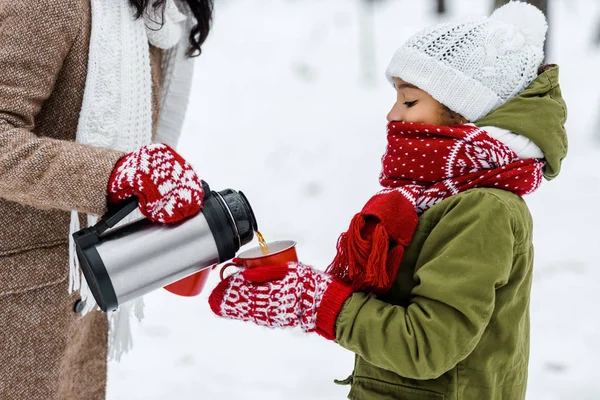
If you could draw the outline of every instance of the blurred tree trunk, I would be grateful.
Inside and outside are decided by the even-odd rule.
[[[548,0],[527,0],[527,2],[535,6],[541,10],[547,17],[548,15],[547,10]],[[501,6],[506,4],[511,0],[494,0],[494,9],[501,7]]]
[[[436,10],[438,14],[444,14],[446,11],[446,1],[444,0],[437,0],[437,10]]]
[[[507,3],[508,3],[509,0],[494,0],[494,9],[498,8]]]
[[[374,12],[376,0],[362,0],[358,9],[359,15],[359,49],[362,79],[368,84],[372,84],[375,80],[376,69],[375,38],[375,10]]]
[[[528,4],[529,3],[535,6],[541,10],[547,17],[548,15],[547,10],[548,0],[528,0]]]
[[[527,0],[527,2],[535,6],[541,10],[548,20],[548,0]],[[498,8],[508,3],[511,0],[494,0],[494,9]],[[546,62],[549,37],[550,27],[549,27],[544,46],[544,53],[546,56],[543,62]]]

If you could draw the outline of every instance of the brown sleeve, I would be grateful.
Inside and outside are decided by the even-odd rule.
[[[52,92],[63,63],[73,43],[84,27],[81,21],[81,0],[0,0],[0,198],[45,209],[75,210],[95,214],[102,214],[106,206],[106,189],[114,164],[124,153],[108,149],[86,146],[73,142],[40,137],[35,134],[35,118]]]

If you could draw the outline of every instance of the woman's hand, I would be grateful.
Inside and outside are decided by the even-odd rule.
[[[194,215],[201,209],[204,195],[201,182],[192,168],[184,159],[169,146],[165,144],[151,144],[124,156],[117,162],[109,180],[108,191],[108,203],[115,203],[134,196],[138,197],[140,210],[149,220],[165,223],[173,223]]]
[[[300,327],[306,332],[315,332],[330,340],[335,339],[335,321],[345,301],[352,294],[352,288],[329,275],[301,263],[291,263],[287,265],[275,267],[257,267],[232,275],[220,282],[209,297],[209,304],[216,315],[228,318],[252,322],[259,325],[271,327]]]

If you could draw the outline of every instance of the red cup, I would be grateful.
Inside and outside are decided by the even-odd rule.
[[[242,252],[230,262],[223,265],[220,271],[220,276],[223,281],[224,277],[224,271],[228,268],[233,266],[239,268],[252,268],[262,266],[275,266],[284,265],[290,262],[298,262],[296,250],[296,241],[284,240],[282,241],[275,241],[267,243],[268,250],[268,254],[264,255],[260,246],[255,247]]]
[[[182,296],[195,296],[199,294],[202,290],[207,280],[210,273],[211,268],[209,267],[177,281],[170,284],[164,287],[167,291]]]

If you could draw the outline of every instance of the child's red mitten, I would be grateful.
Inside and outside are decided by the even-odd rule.
[[[168,223],[177,222],[185,218],[196,214],[201,208],[204,194],[200,180],[190,165],[177,153],[169,146],[165,144],[151,144],[124,156],[117,162],[109,180],[108,189],[108,203],[115,203],[133,196],[137,196],[139,200],[139,210],[149,219],[157,222]]]
[[[405,249],[411,241],[419,219],[414,206],[400,190],[383,190],[369,200],[360,213],[354,216],[347,231],[339,237],[336,256],[326,271],[332,275],[351,285],[356,291],[383,293],[390,289],[395,280],[398,268],[403,258]]]
[[[291,263],[285,266],[273,267],[256,267],[231,276],[220,282],[209,297],[209,304],[216,315],[228,318],[254,322],[259,325],[271,327],[292,327],[299,326],[306,332],[315,332],[324,337],[331,340],[335,339],[335,322],[344,303],[353,292],[352,288],[330,275],[300,263]]]

